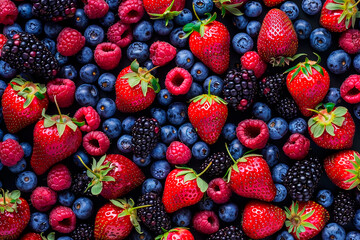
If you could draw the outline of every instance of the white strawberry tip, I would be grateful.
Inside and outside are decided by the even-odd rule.
[[[173,0],[169,6],[164,12],[165,13],[160,14],[154,13],[149,13],[151,19],[155,20],[158,19],[165,19],[165,26],[167,26],[169,22],[169,20],[171,20],[175,17],[179,15],[182,12],[180,11],[171,11],[172,8],[174,4],[175,0]]]
[[[35,83],[26,80],[20,76],[17,76],[17,77],[13,79],[10,81],[10,85],[17,94],[27,100],[23,104],[24,109],[25,108],[26,108],[31,104],[35,97],[41,100],[45,98],[46,90],[46,89],[45,85],[37,83]]]
[[[5,212],[5,211],[10,213],[15,212],[17,212],[17,204],[20,204],[21,202],[20,198],[21,192],[18,190],[17,190],[10,192],[8,190],[6,191],[2,188],[0,188],[1,193],[0,194],[0,214],[4,214]]]

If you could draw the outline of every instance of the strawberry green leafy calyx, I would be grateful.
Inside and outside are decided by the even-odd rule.
[[[231,4],[231,3],[231,0],[214,0],[214,3],[219,5],[220,10],[221,8],[221,13],[222,17],[225,17],[227,11],[236,16],[240,16],[244,14],[238,9],[238,8],[243,5],[244,2]],[[226,4],[229,3],[230,3],[230,4]]]
[[[0,214],[4,214],[5,212],[5,211],[10,213],[15,212],[17,212],[17,204],[21,204],[19,203],[23,202],[19,199],[21,194],[19,190],[12,191],[12,192],[7,191],[5,192],[1,187],[0,200]]]
[[[164,234],[160,235],[155,238],[155,240],[167,240],[170,233],[177,232],[178,232],[182,229],[188,230],[188,228],[180,227],[176,227],[178,228],[174,228],[168,231],[167,231],[164,229],[163,228]]]
[[[43,240],[55,240],[55,232],[52,232],[50,233],[46,236],[45,237],[42,232],[40,235],[42,239]]]
[[[338,23],[341,23],[345,18],[345,26],[347,30],[350,26],[351,25],[353,29],[357,18],[360,18],[360,13],[358,10],[357,5],[358,5],[360,1],[356,2],[356,4],[354,0],[334,0],[334,3],[329,3],[326,5],[326,9],[332,11],[342,11],[342,12],[338,20]]]
[[[180,11],[171,11],[172,7],[173,7],[174,3],[176,0],[173,0],[169,6],[165,11],[165,12],[161,14],[153,13],[149,13],[150,17],[154,20],[159,19],[165,19],[165,26],[167,26],[170,19],[171,20],[182,12]]]
[[[308,219],[315,213],[315,209],[305,214],[306,206],[301,210],[299,210],[299,206],[298,202],[294,203],[293,201],[291,208],[291,211],[289,208],[285,207],[285,212],[287,220],[285,222],[286,227],[288,228],[288,232],[291,233],[296,233],[296,235],[300,240],[300,235],[301,233],[306,231],[305,227],[312,229],[318,229],[312,223],[305,221]]]
[[[35,83],[28,81],[27,81],[20,76],[17,76],[17,77],[11,80],[10,84],[14,91],[16,91],[19,96],[21,96],[27,100],[24,103],[23,107],[26,108],[30,105],[35,97],[36,97],[40,100],[44,99],[45,97],[46,91],[46,87],[42,84]]]
[[[223,99],[215,95],[213,95],[210,93],[211,79],[208,86],[208,94],[203,94],[195,97],[191,99],[190,98],[190,102],[196,102],[201,101],[200,104],[201,105],[205,104],[205,103],[209,104],[210,107],[214,101],[219,104],[222,104],[227,105],[227,102]]]
[[[290,83],[300,72],[301,71],[306,77],[310,77],[308,76],[312,75],[312,69],[314,69],[319,72],[322,76],[324,76],[324,72],[322,68],[319,64],[321,60],[321,58],[318,54],[314,53],[318,58],[316,62],[314,61],[312,61],[307,58],[306,57],[305,62],[300,63],[284,72],[284,73],[288,73],[296,69],[297,69],[292,76],[290,80]]]
[[[205,33],[205,26],[215,21],[217,17],[216,11],[212,16],[210,13],[206,13],[204,14],[208,17],[206,19],[202,20],[199,18],[195,10],[195,8],[194,11],[195,15],[198,20],[198,21],[194,23],[192,22],[187,24],[183,27],[183,31],[187,33],[186,34],[184,37],[181,38],[186,38],[190,36],[194,31],[199,33],[201,37],[203,37]],[[194,8],[194,4],[193,7]]]
[[[354,158],[355,162],[351,161],[349,162],[353,165],[354,169],[346,169],[346,171],[353,175],[352,176],[352,177],[345,181],[343,182],[347,183],[351,183],[352,182],[351,186],[347,189],[350,190],[356,187],[357,187],[360,192],[360,159],[356,152],[355,154],[354,152]]]
[[[285,65],[289,65],[289,64],[297,59],[302,56],[306,55],[307,54],[299,53],[301,54],[297,54],[291,57],[287,57],[281,56],[274,58],[276,57],[271,58],[270,63],[274,67],[284,67]]]
[[[196,180],[197,185],[202,193],[206,192],[208,188],[208,185],[200,176],[206,172],[211,165],[213,163],[210,163],[201,173],[197,174],[193,169],[186,167],[182,167],[176,166],[177,169],[181,169],[182,171],[179,172],[175,177],[184,176],[184,178],[183,180],[185,184],[187,181]]]

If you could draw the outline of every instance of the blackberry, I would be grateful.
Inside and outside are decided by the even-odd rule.
[[[94,239],[94,235],[93,234],[94,228],[92,224],[82,223],[80,223],[72,233],[71,236],[74,240],[92,240]]]
[[[150,207],[141,208],[137,210],[138,216],[144,225],[152,231],[158,235],[163,234],[163,229],[170,230],[171,228],[171,221],[170,217],[166,212],[160,196],[153,192],[149,192],[141,196],[138,201],[138,206],[151,205]]]
[[[284,184],[287,189],[289,194],[293,200],[302,201],[309,201],[318,185],[322,172],[321,164],[317,158],[310,158],[300,161],[296,161],[294,165],[290,168],[284,178]]]
[[[140,117],[135,123],[132,129],[132,146],[134,151],[134,155],[137,157],[146,158],[155,147],[158,142],[160,134],[160,126],[157,120],[153,118]]]
[[[85,196],[92,197],[91,191],[89,190],[85,192],[86,188],[87,190],[88,185],[91,181],[91,179],[87,176],[86,169],[85,171],[78,173],[74,176],[73,175],[71,190],[76,196]]]
[[[333,213],[332,215],[335,222],[341,225],[345,225],[347,224],[354,218],[355,214],[355,202],[349,192],[345,192],[341,191],[334,198],[333,209]]]
[[[276,109],[279,115],[283,118],[287,120],[290,120],[297,117],[299,112],[298,108],[294,100],[291,98],[289,98],[287,97],[282,99],[277,103],[276,108]]]
[[[77,1],[75,0],[31,0],[32,4],[33,2],[32,11],[33,15],[45,21],[60,21],[73,17],[75,14],[77,5]]]
[[[233,226],[230,226],[223,228],[218,231],[210,236],[208,239],[209,240],[242,240],[246,239],[244,238],[242,230],[237,227]]]
[[[224,87],[223,92],[225,101],[227,102],[236,110],[244,111],[249,108],[252,104],[257,93],[257,87],[256,78],[252,70],[245,70],[233,69],[229,70],[224,80]]]
[[[202,163],[200,167],[199,172],[202,172],[212,161],[212,164],[204,174],[204,177],[213,179],[214,178],[219,177],[223,177],[228,168],[232,165],[232,161],[228,155],[223,152],[219,152],[213,154],[209,157]]]
[[[58,62],[55,58],[42,42],[37,39],[33,34],[23,32],[14,35],[13,38],[8,40],[5,44],[1,50],[1,56],[2,60],[6,62],[13,68],[18,70],[19,72],[37,75],[39,77],[48,80],[54,78],[59,70],[59,66]]]
[[[278,103],[285,87],[285,76],[282,74],[278,74],[277,72],[277,74],[265,77],[259,83],[260,92],[260,96],[262,96],[266,98],[267,102],[269,105],[273,105]]]

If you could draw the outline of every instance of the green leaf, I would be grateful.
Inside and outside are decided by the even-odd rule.
[[[301,215],[301,220],[305,221],[307,219],[313,215],[315,211],[313,209],[312,211],[304,215]]]
[[[306,222],[302,222],[302,226],[312,229],[316,229],[317,231],[317,227],[315,227],[312,223]]]
[[[310,127],[317,123],[317,122],[314,118],[310,118],[308,121],[308,126]]]
[[[314,136],[314,138],[318,138],[319,137],[323,135],[321,134],[323,134],[325,130],[325,126],[321,124],[315,124],[313,127],[315,126],[314,130],[312,132]]]
[[[67,126],[72,130],[73,130],[74,133],[76,131],[78,127],[74,122],[70,121],[66,123]]]
[[[360,166],[360,159],[358,155],[356,154],[358,153],[354,153],[354,158],[357,165]]]
[[[189,173],[194,173],[190,170],[185,170],[180,172],[175,176],[177,177],[185,175]]]
[[[306,63],[305,66],[306,69],[309,74],[312,75],[312,69],[310,65],[311,64]]]
[[[298,226],[299,231],[301,232],[305,232],[306,231],[304,226],[300,225],[301,226]]]
[[[238,173],[239,173],[238,163],[237,165],[237,163],[233,165],[233,169]]]
[[[330,103],[326,103],[325,106],[326,109],[329,114],[334,108],[335,106],[335,103],[329,102]]]
[[[11,192],[10,195],[11,198],[16,200],[16,199],[20,198],[21,194],[22,193],[18,190],[15,190]]]
[[[150,81],[151,85],[155,92],[156,93],[160,92],[161,88],[159,84],[158,79],[154,78],[153,77]]]
[[[47,240],[55,240],[55,232],[52,232],[47,235]]]
[[[292,76],[290,80],[290,82],[294,80],[293,79],[297,76],[301,69],[300,67],[299,67]]]
[[[99,168],[102,166],[106,158],[106,154],[105,156],[104,154],[96,164],[96,167]],[[109,161],[108,163],[110,163]]]
[[[232,6],[230,7],[226,7],[226,10],[232,14],[236,16],[240,16],[244,14],[236,7]]]
[[[99,195],[101,192],[103,188],[103,183],[100,181],[96,183],[91,189],[91,193],[94,195]]]
[[[197,183],[198,187],[199,187],[201,192],[203,193],[206,192],[207,188],[208,190],[208,185],[204,180],[199,177],[196,179]]]
[[[137,60],[136,59],[131,63],[130,67],[133,72],[137,73],[139,68],[139,64]]]
[[[128,82],[131,88],[132,88],[138,85],[140,82],[141,81],[139,76],[133,76],[135,77],[128,78]]]
[[[302,73],[307,77],[309,77],[308,72],[307,73],[306,68],[302,67],[300,67]]]
[[[341,4],[332,3],[328,3],[326,6],[326,9],[331,10],[343,10],[343,8]]]
[[[344,121],[345,121],[345,117],[335,117],[332,121],[332,123],[340,127],[342,126]]]
[[[148,87],[148,83],[144,81],[141,81],[141,87],[143,95],[146,97]]]
[[[313,68],[317,71],[323,76],[324,76],[324,73],[322,67],[320,65],[314,64],[316,65],[312,65],[312,69]]]
[[[26,100],[23,105],[24,108],[27,108],[32,102],[35,96],[33,95],[28,94]]]
[[[54,125],[56,122],[52,120],[45,118],[44,121],[44,128],[48,128]]]
[[[109,176],[104,176],[102,179],[103,183],[104,181],[109,182],[115,182],[115,179],[113,177]]]
[[[338,107],[333,111],[335,112],[333,112],[336,117],[341,117],[345,115],[348,111],[345,107]]]
[[[124,209],[124,205],[118,201],[116,200],[110,199],[110,202],[116,206],[120,208]]]
[[[193,23],[189,23],[187,24],[183,27],[183,31],[185,32],[189,32],[193,30],[194,24]]]
[[[295,66],[290,68],[285,71],[284,74],[287,73],[288,73],[293,70],[297,68],[298,66],[297,65]]]
[[[87,176],[92,179],[93,178],[97,177],[91,172],[92,171],[87,170]]]
[[[330,125],[326,125],[326,132],[332,136],[335,136],[334,130],[335,130],[332,124],[328,124]]]
[[[65,130],[66,126],[65,124],[61,123],[56,123],[57,128],[59,136],[60,138],[62,136]]]
[[[184,177],[184,182],[190,181],[195,179],[198,177],[193,173],[187,173]]]
[[[205,29],[204,25],[201,25],[200,28],[200,32],[199,32],[201,37],[203,37],[205,33]]]

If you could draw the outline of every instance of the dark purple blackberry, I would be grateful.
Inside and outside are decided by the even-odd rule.
[[[94,229],[94,228],[92,224],[85,223],[80,223],[72,233],[71,236],[74,240],[93,240],[94,238],[94,233],[93,235]]]
[[[221,229],[215,233],[211,235],[208,239],[209,240],[245,240],[244,235],[241,229],[232,225]]]
[[[138,206],[151,205],[150,207],[141,208],[137,210],[137,214],[142,222],[146,227],[157,235],[163,234],[163,229],[167,230],[171,230],[171,221],[170,217],[166,212],[160,196],[153,192],[151,192],[143,195],[139,198],[138,202]]]
[[[132,144],[134,152],[134,155],[137,157],[146,158],[155,147],[158,142],[160,134],[160,125],[156,119],[152,118],[140,117],[135,123],[132,129]]]
[[[48,80],[54,78],[59,70],[59,66],[58,62],[55,58],[42,42],[37,39],[33,34],[22,32],[13,36],[13,38],[8,40],[1,50],[1,56],[2,60],[6,62],[13,68],[18,70],[19,72],[37,75],[40,82],[42,78],[43,79]]]
[[[209,157],[202,163],[200,167],[199,172],[201,172],[212,162],[211,166],[208,169],[204,174],[204,176],[212,179],[218,177],[223,177],[226,172],[231,165],[232,161],[228,155],[223,152],[219,152],[213,154]]]
[[[317,187],[322,173],[322,168],[319,159],[310,157],[311,158],[300,161],[296,161],[294,165],[290,168],[284,178],[284,185],[287,189],[290,196],[293,200],[302,201],[309,201]]]
[[[90,190],[86,191],[87,188],[91,180],[87,175],[86,170],[85,171],[78,173],[77,174],[73,176],[72,181],[71,191],[77,196],[84,196],[91,197],[94,195],[92,195]]]
[[[333,210],[333,214],[332,214],[334,222],[335,222],[341,225],[345,225],[347,224],[354,218],[355,214],[355,202],[350,192],[347,192],[341,191],[334,197]]]
[[[283,118],[287,120],[289,120],[293,119],[297,117],[299,113],[299,110],[294,100],[291,98],[286,97],[286,98],[281,99],[277,104],[276,107],[276,109],[279,115]]]
[[[224,87],[223,92],[225,101],[227,102],[236,110],[244,111],[249,108],[252,104],[257,93],[257,87],[256,78],[252,70],[245,70],[233,69],[229,70],[224,80]]]
[[[277,104],[282,96],[284,88],[285,88],[285,76],[282,74],[280,74],[276,73],[278,74],[268,76],[259,81],[260,95],[266,98],[268,104],[271,105]]]
[[[45,21],[60,21],[73,17],[76,11],[77,1],[75,0],[31,0],[32,4],[33,2],[32,11],[33,15]]]

